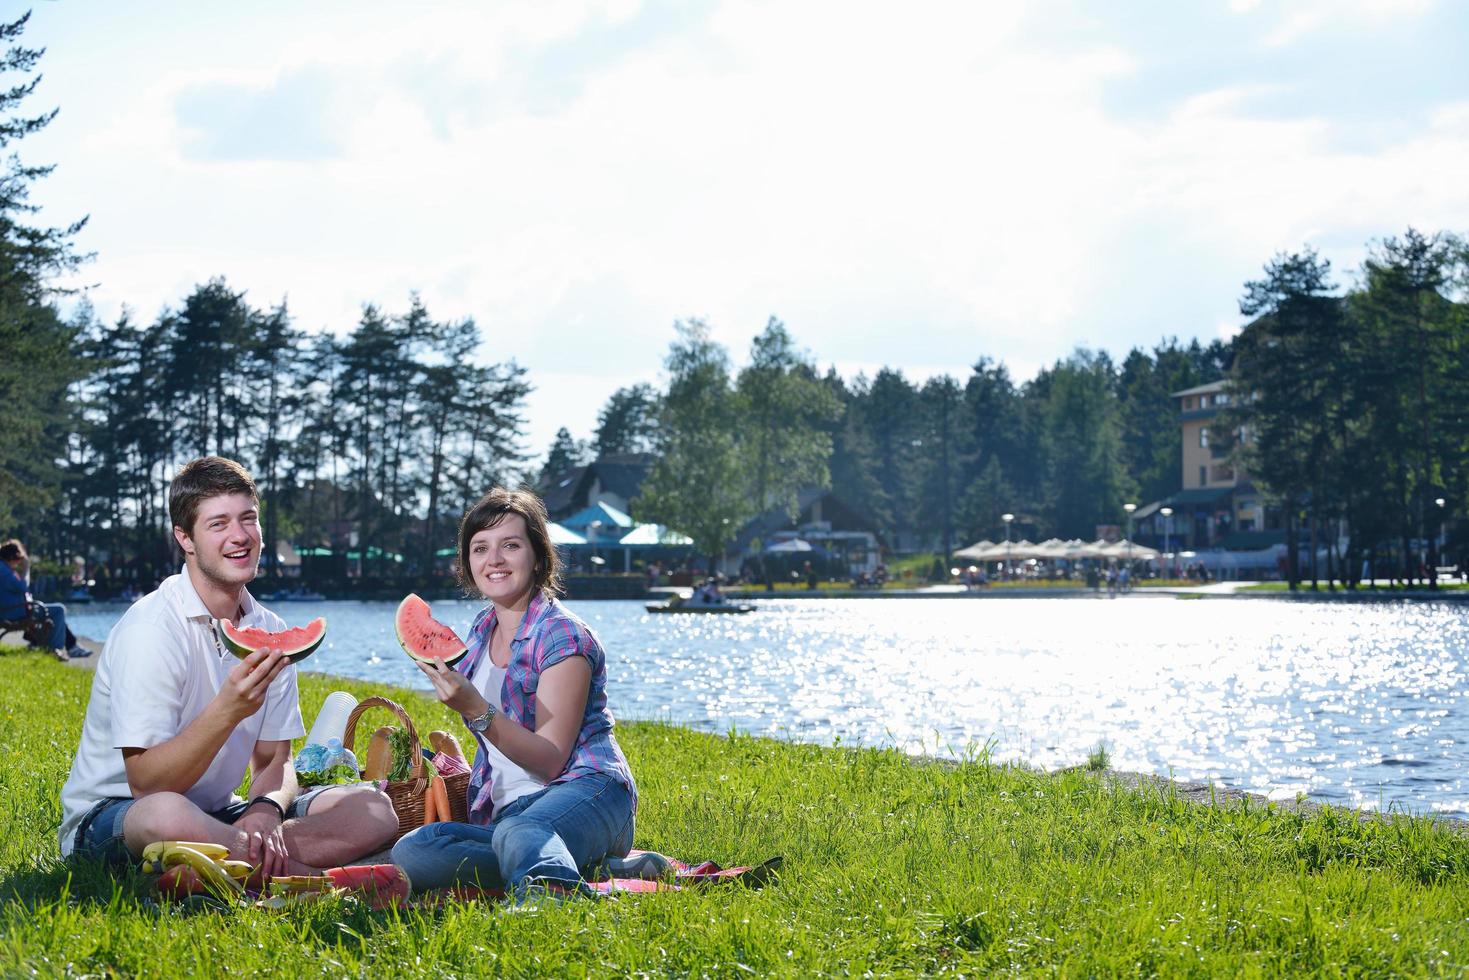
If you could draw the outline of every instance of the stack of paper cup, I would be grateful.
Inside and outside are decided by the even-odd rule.
[[[349,693],[342,691],[334,691],[327,696],[311,727],[306,740],[307,744],[325,745],[330,738],[342,739],[351,713],[358,705],[358,700]]]

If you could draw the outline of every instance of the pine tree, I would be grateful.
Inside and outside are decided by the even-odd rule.
[[[64,227],[41,227],[30,222],[39,207],[30,201],[32,186],[54,168],[24,164],[12,145],[44,129],[56,117],[57,109],[31,116],[18,111],[42,79],[34,71],[43,52],[18,43],[30,18],[28,14],[0,26],[0,44],[6,48],[0,60],[0,76],[22,75],[21,81],[0,90],[0,150],[11,149],[0,177],[0,356],[0,501],[0,528],[11,527],[20,509],[33,515],[59,499],[60,475],[57,462],[66,456],[66,440],[77,424],[67,403],[67,389],[83,372],[76,347],[77,331],[60,318],[49,300],[59,291],[56,280],[87,258],[75,252],[72,240],[85,224],[85,218]]]

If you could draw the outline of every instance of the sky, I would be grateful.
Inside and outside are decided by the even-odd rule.
[[[560,426],[587,439],[607,398],[619,386],[660,379],[675,320],[703,317],[739,365],[770,316],[778,316],[817,363],[851,377],[889,365],[917,381],[944,372],[963,380],[981,356],[1003,361],[1020,380],[1084,345],[1120,355],[1168,337],[1214,339],[1238,330],[1241,287],[1277,252],[1313,246],[1348,284],[1372,242],[1407,230],[1469,232],[1468,5],[1450,0],[1176,0],[917,3],[803,2],[201,3],[38,0],[23,43],[45,47],[42,82],[26,109],[61,108],[51,127],[19,145],[26,162],[58,165],[32,195],[53,225],[90,215],[78,246],[97,255],[77,279],[101,317],[152,317],[216,275],[263,308],[285,300],[301,329],[350,333],[365,303],[404,313],[415,291],[436,319],[475,318],[486,338],[481,358],[522,364],[532,384],[525,448],[542,455]]]

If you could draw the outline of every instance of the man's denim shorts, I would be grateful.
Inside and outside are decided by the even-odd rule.
[[[96,803],[82,819],[75,836],[72,853],[75,858],[100,860],[110,865],[121,866],[136,861],[126,846],[124,835],[124,819],[127,812],[136,801],[134,798],[104,798]],[[321,792],[335,786],[319,786],[297,796],[287,813],[288,820],[305,816],[312,803]],[[233,824],[242,816],[249,805],[248,801],[238,800],[223,809],[209,813],[211,817],[224,823]]]

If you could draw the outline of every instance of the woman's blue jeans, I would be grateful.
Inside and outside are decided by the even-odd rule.
[[[572,889],[585,888],[579,871],[609,856],[623,857],[632,847],[634,828],[634,804],[628,788],[610,774],[596,773],[557,783],[509,803],[489,826],[445,821],[427,825],[404,836],[392,849],[392,861],[404,869],[415,892],[459,885],[520,890],[528,883],[547,880]]]
[[[51,649],[56,650],[69,651],[73,641],[68,635],[66,620],[66,607],[59,603],[46,603],[45,606],[52,622]]]

